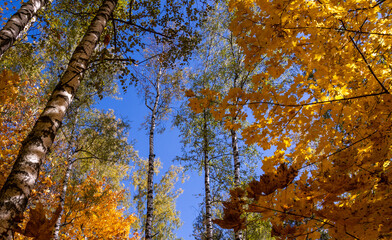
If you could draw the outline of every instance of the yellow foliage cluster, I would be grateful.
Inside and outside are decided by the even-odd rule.
[[[221,119],[240,113],[246,104],[249,108],[253,119],[249,126],[245,126],[241,134],[249,145],[255,143],[264,149],[276,148],[275,155],[263,159],[263,169],[266,175],[259,181],[251,182],[248,186],[252,194],[247,195],[254,201],[249,205],[249,211],[262,213],[262,217],[271,221],[274,235],[279,238],[313,239],[319,236],[320,229],[326,229],[334,239],[368,239],[387,238],[392,236],[392,191],[391,187],[392,171],[391,163],[392,155],[392,70],[391,66],[392,58],[392,3],[385,1],[349,0],[345,1],[331,0],[319,1],[285,0],[281,1],[259,0],[231,0],[230,4],[234,17],[230,27],[245,55],[245,64],[250,68],[265,58],[265,72],[253,76],[251,86],[247,91],[235,89],[225,96],[205,95],[191,98],[191,108],[196,109],[212,105],[200,104],[200,100],[213,102],[214,117]],[[270,179],[271,174],[278,172],[283,163],[298,171],[297,177],[285,187],[274,187],[275,181]],[[247,115],[243,113],[242,119],[247,119]],[[295,68],[295,73],[288,75]]]
[[[84,182],[77,186],[72,187],[69,191],[73,193],[67,202],[72,204],[67,204],[64,209],[67,216],[68,220],[74,219],[72,223],[62,229],[61,239],[82,239],[86,237],[89,239],[128,239],[133,240],[138,239],[137,233],[130,238],[130,232],[131,224],[135,221],[135,217],[131,215],[127,216],[124,208],[120,208],[119,204],[124,198],[124,192],[110,189],[105,179],[99,180],[92,176],[88,176]]]
[[[0,156],[1,162],[0,167],[0,171],[2,174],[0,177],[0,186],[3,185],[11,169],[23,140],[27,135],[34,122],[38,112],[36,104],[30,100],[38,98],[38,92],[34,82],[29,79],[21,79],[18,74],[6,69],[3,69],[0,74],[0,147],[1,151]]]
[[[136,240],[140,238],[136,232],[130,237],[131,227],[136,218],[132,215],[125,214],[125,208],[121,208],[120,203],[125,200],[124,190],[112,190],[105,178],[99,181],[94,173],[90,173],[84,181],[77,185],[70,187],[65,203],[62,215],[62,221],[63,227],[60,228],[60,239],[82,239],[86,238],[91,239],[122,239]],[[21,234],[16,236],[16,239],[28,239],[25,237],[34,237],[34,239],[49,239],[53,236],[54,225],[60,213],[61,209],[59,206],[59,195],[55,193],[56,183],[52,182],[50,176],[46,176],[41,175],[38,190],[33,190],[32,199],[35,207],[25,213],[24,226],[17,231]]]
[[[11,102],[15,101],[18,95],[19,87],[22,87],[21,80],[18,74],[11,71],[7,69],[3,69],[1,73],[0,74],[0,101],[1,105],[5,104],[7,102]],[[1,110],[5,110],[4,109],[3,105]],[[22,84],[25,85],[27,84]]]

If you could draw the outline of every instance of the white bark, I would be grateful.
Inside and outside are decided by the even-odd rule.
[[[151,112],[150,128],[149,137],[149,159],[148,168],[147,191],[147,210],[146,214],[145,235],[145,240],[152,240],[152,227],[153,213],[154,209],[153,202],[154,198],[153,193],[153,187],[154,165],[155,156],[154,149],[154,139],[157,113],[158,109],[158,105],[160,97],[160,84],[158,79],[156,84],[156,90],[155,101],[153,107],[154,108],[150,108]]]
[[[12,16],[0,32],[0,58],[6,50],[8,50],[18,38],[22,32],[27,32],[28,28],[31,26],[31,22],[33,18],[36,14],[38,10],[45,6],[45,5],[53,0],[30,0],[22,5],[20,9]]]
[[[240,166],[239,153],[238,146],[237,133],[236,131],[232,129],[230,132],[231,132],[232,144],[232,149],[234,164],[234,185],[235,187],[239,187],[240,185]],[[235,240],[242,240],[243,236],[242,237],[242,232],[241,230],[237,232],[235,232]]]
[[[12,229],[19,221],[26,207],[31,191],[37,180],[40,168],[43,161],[52,144],[66,112],[71,103],[80,83],[83,73],[103,31],[106,24],[117,3],[117,0],[105,0],[89,27],[85,35],[74,52],[72,56],[67,69],[52,94],[44,110],[31,131],[24,141],[12,170],[0,192],[0,239],[12,239]]]
[[[66,171],[63,182],[63,185],[62,190],[60,194],[60,200],[59,205],[60,205],[62,210],[59,215],[56,222],[54,229],[53,239],[55,240],[59,240],[60,239],[59,236],[61,226],[62,216],[64,212],[65,200],[67,192],[69,179],[70,177],[73,166],[74,160],[67,158],[68,165]]]
[[[208,152],[209,152],[208,134],[208,130],[207,121],[206,111],[204,111],[203,116],[203,153],[204,161],[205,183],[205,203],[206,209],[205,216],[206,236],[206,240],[213,240],[212,217],[211,194],[210,183],[210,169]]]

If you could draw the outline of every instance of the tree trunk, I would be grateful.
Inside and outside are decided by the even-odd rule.
[[[11,17],[4,27],[0,31],[0,58],[6,50],[8,50],[13,44],[22,32],[23,30],[27,31],[30,26],[30,22],[39,9],[43,7],[48,3],[53,0],[30,0],[22,5],[20,9],[13,15]]]
[[[234,162],[234,186],[237,187],[240,185],[240,167],[239,154],[237,138],[237,133],[235,130],[231,130],[232,146],[232,150]]]
[[[147,191],[147,211],[146,215],[145,234],[145,240],[151,240],[153,236],[152,235],[152,225],[153,213],[154,209],[153,202],[154,197],[153,194],[153,187],[154,165],[154,161],[155,157],[154,150],[154,136],[156,124],[156,118],[158,106],[160,95],[160,85],[157,81],[155,101],[153,108],[150,108],[151,112],[150,130],[149,135],[149,157],[148,168]]]
[[[60,195],[60,200],[59,205],[60,205],[62,210],[59,215],[55,225],[54,230],[53,238],[54,240],[58,240],[60,239],[59,236],[62,218],[62,215],[64,211],[65,200],[68,186],[68,184],[71,172],[73,168],[74,161],[69,158],[71,157],[68,157],[67,160],[68,164],[64,178],[63,182],[63,186],[62,191]]]
[[[235,187],[239,187],[240,185],[240,165],[239,154],[237,138],[237,133],[235,130],[231,130],[232,145],[232,149],[234,162],[234,185]],[[239,232],[235,232],[235,240],[242,240],[242,231],[237,231]]]
[[[61,207],[61,211],[59,215],[58,216],[54,229],[53,239],[55,240],[59,240],[59,236],[62,218],[64,211],[65,202],[67,191],[70,176],[73,168],[73,164],[75,163],[76,159],[73,159],[73,157],[76,152],[73,148],[72,150],[72,144],[77,143],[75,132],[78,120],[79,107],[77,107],[75,112],[73,126],[73,128],[70,134],[70,138],[68,146],[66,152],[67,150],[67,158],[66,156],[67,168],[64,177],[62,190],[60,194],[60,198],[59,205]],[[77,145],[74,149],[78,149]]]
[[[233,129],[230,130],[232,141],[232,151],[233,155],[234,175],[234,187],[239,187],[240,185],[240,167],[239,152],[238,147],[237,132]],[[241,229],[240,231],[235,232],[235,240],[242,240],[243,237]],[[239,74],[235,72],[235,75],[233,83],[233,88],[237,88],[237,82],[239,79]],[[232,122],[235,123],[237,118],[236,119],[236,116],[232,118]],[[232,48],[233,50],[233,46],[232,37],[230,43]],[[238,98],[236,101],[238,102]]]
[[[44,110],[38,119],[34,127],[24,141],[12,170],[0,192],[0,239],[12,239],[12,228],[19,222],[26,207],[30,193],[38,177],[41,165],[54,140],[63,118],[80,84],[83,73],[86,69],[89,60],[99,40],[101,34],[105,26],[117,3],[117,0],[105,0],[89,27],[85,35],[74,52],[66,70],[52,94]]]
[[[206,212],[205,217],[206,231],[206,240],[212,240],[213,236],[212,225],[212,219],[211,200],[210,179],[210,169],[208,155],[208,145],[207,120],[206,111],[204,111],[203,116],[204,120],[203,125],[203,154],[204,160],[205,182],[205,198]]]

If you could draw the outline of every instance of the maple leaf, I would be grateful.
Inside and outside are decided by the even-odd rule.
[[[28,237],[32,237],[36,240],[44,240],[51,239],[53,232],[55,224],[62,210],[61,206],[59,205],[50,220],[46,217],[46,213],[41,202],[38,202],[35,208],[30,209],[30,214],[29,219],[24,230],[18,229],[16,231]]]
[[[252,180],[248,185],[247,192],[247,196],[253,198],[257,200],[261,195],[269,195],[275,191],[275,190],[284,188],[288,186],[294,179],[297,175],[298,171],[293,167],[287,168],[287,164],[283,163],[279,165],[275,174],[271,173],[267,173],[260,176],[260,181]]]
[[[230,201],[223,202],[224,210],[224,215],[223,219],[213,219],[214,223],[225,229],[234,229],[235,233],[242,229],[246,229],[246,219],[242,215],[244,212],[243,206],[246,204],[244,198],[246,193],[243,189],[239,188],[234,189],[230,190],[230,197],[231,195]]]

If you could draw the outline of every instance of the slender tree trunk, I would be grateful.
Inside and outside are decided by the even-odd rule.
[[[48,3],[53,0],[30,0],[22,5],[20,9],[13,15],[11,17],[4,27],[0,31],[0,58],[6,50],[10,48],[19,36],[23,31],[27,31],[30,26],[30,22],[39,9],[43,7]]]
[[[62,218],[62,217],[64,210],[65,201],[68,185],[69,180],[71,172],[73,168],[74,161],[72,160],[71,159],[70,155],[67,159],[68,166],[67,167],[63,182],[63,186],[62,191],[60,195],[60,200],[59,205],[60,205],[62,210],[59,215],[55,225],[54,230],[53,238],[54,240],[58,240],[60,239],[59,236]]]
[[[237,132],[233,129],[230,130],[232,141],[232,152],[233,156],[234,174],[234,187],[239,187],[240,185],[240,165],[239,154],[238,145]],[[237,232],[235,232],[235,240],[242,240],[243,237],[241,229]],[[236,72],[233,83],[233,87],[236,88],[237,86],[237,82],[239,79],[239,74],[237,73]],[[232,52],[234,52],[233,47],[233,40],[231,35],[230,43],[232,48]],[[232,122],[233,120],[233,124],[236,120],[236,117],[233,117]],[[238,102],[238,98],[236,101]]]
[[[104,29],[109,18],[116,6],[118,0],[105,0],[89,27],[86,33],[73,54],[67,69],[61,78],[59,83],[53,92],[44,110],[38,119],[34,127],[24,141],[12,170],[0,192],[0,239],[12,239],[12,228],[19,222],[26,207],[30,193],[38,177],[41,165],[54,140],[63,118],[80,84],[83,73]]]
[[[67,191],[70,176],[73,168],[73,164],[74,164],[76,160],[72,158],[76,152],[74,149],[72,149],[74,143],[77,143],[76,139],[75,132],[74,132],[77,127],[79,108],[78,106],[73,117],[74,119],[73,126],[72,130],[70,134],[70,138],[69,143],[67,149],[67,156],[66,158],[67,166],[65,174],[63,181],[63,185],[62,190],[60,194],[60,198],[59,205],[61,207],[61,211],[57,219],[54,228],[53,240],[59,240],[59,236],[62,218],[64,211],[65,202]],[[77,146],[75,146],[75,149],[77,149]]]
[[[234,164],[234,185],[235,187],[239,187],[240,185],[240,165],[239,154],[237,138],[237,133],[235,130],[231,130],[232,145],[232,149]],[[237,231],[239,232],[235,232],[235,240],[242,240],[242,231]]]
[[[204,111],[203,116],[204,120],[203,125],[203,156],[204,160],[205,182],[205,198],[206,212],[205,217],[206,231],[206,240],[212,240],[213,236],[212,225],[212,219],[211,200],[210,179],[210,169],[208,155],[209,150],[208,148],[209,142],[208,144],[207,120],[206,111]]]
[[[150,128],[149,137],[149,155],[148,170],[147,189],[148,193],[147,194],[147,211],[146,215],[145,234],[145,240],[152,240],[152,225],[153,213],[154,209],[153,202],[154,197],[153,194],[153,187],[154,165],[154,161],[155,157],[154,150],[154,136],[156,124],[156,118],[158,106],[160,95],[160,86],[157,80],[156,93],[155,100],[153,108],[150,108],[151,112]]]
[[[239,154],[237,138],[237,133],[235,130],[231,130],[232,145],[232,149],[234,164],[234,186],[237,187],[240,185],[240,165]]]

